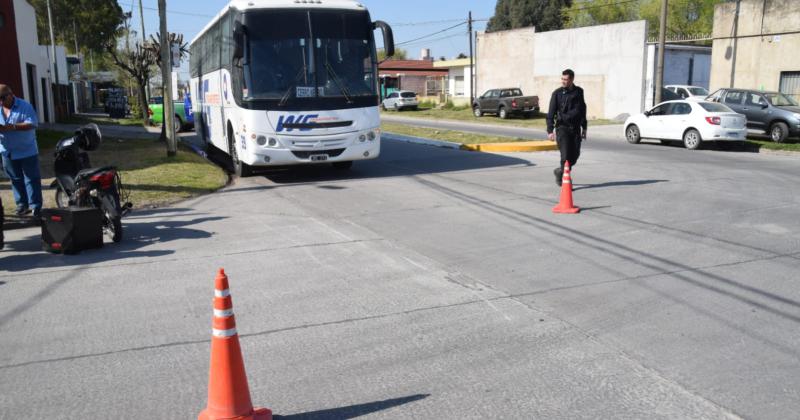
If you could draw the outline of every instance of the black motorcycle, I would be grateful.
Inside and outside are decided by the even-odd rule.
[[[54,166],[55,180],[51,186],[56,188],[55,198],[58,208],[66,208],[71,206],[99,208],[103,213],[103,230],[115,243],[122,240],[122,229],[121,218],[131,210],[132,204],[126,201],[123,205],[123,200],[127,200],[127,192],[124,188],[119,174],[116,168],[111,165],[92,169],[87,151],[97,150],[102,142],[102,135],[97,124],[90,124],[77,130],[74,136],[60,140],[56,145]]]

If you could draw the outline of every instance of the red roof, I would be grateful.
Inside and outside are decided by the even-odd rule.
[[[379,66],[379,72],[380,76],[398,77],[398,75],[409,76],[437,77],[446,76],[449,70],[445,68],[434,68],[431,60],[388,60],[383,62]]]

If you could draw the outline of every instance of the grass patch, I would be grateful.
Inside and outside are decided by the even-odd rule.
[[[140,118],[134,118],[116,119],[108,117],[92,116],[72,116],[64,122],[70,124],[76,124],[83,125],[93,123],[101,125],[137,126],[145,126],[144,121]]]
[[[180,147],[177,157],[167,158],[165,144],[152,140],[122,140],[105,137],[100,149],[89,154],[93,166],[113,165],[119,168],[123,183],[130,191],[129,200],[135,205],[133,209],[162,206],[212,192],[224,186],[227,181],[227,176],[223,170],[200,157],[186,147]],[[40,146],[40,164],[42,173],[44,202],[45,207],[54,207],[55,190],[48,188],[53,178],[53,150],[57,140],[69,136],[69,133],[37,130],[37,136]],[[14,212],[15,206],[9,180],[4,178],[0,182],[0,195],[3,201],[5,213],[9,215]]]
[[[419,118],[441,120],[447,120],[473,122],[488,124],[529,128],[537,128],[542,129],[546,128],[546,122],[545,115],[540,113],[536,114],[533,118],[528,119],[520,117],[514,117],[504,120],[494,115],[489,114],[479,118],[475,117],[469,107],[452,107],[449,109],[425,108],[421,107],[419,110],[398,112],[394,111],[383,111],[383,115],[391,115],[414,118]],[[609,120],[598,119],[589,121],[589,126],[598,125],[608,125],[617,123]]]
[[[424,128],[384,122],[381,125],[383,131],[397,134],[424,138],[466,144],[497,143],[531,141],[527,139],[498,136],[493,136],[463,132],[459,131]]]
[[[764,140],[749,138],[745,143],[750,146],[759,149],[783,151],[789,151],[800,152],[800,142],[794,141],[788,141],[784,143],[778,143],[768,140]]]

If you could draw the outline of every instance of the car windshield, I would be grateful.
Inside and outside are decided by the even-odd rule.
[[[764,95],[770,102],[774,106],[798,106],[798,102],[792,98],[788,96],[784,95],[780,93],[768,93]]]
[[[401,92],[401,97],[404,98],[415,98],[416,96],[417,95],[413,92],[403,92],[402,94]]]
[[[707,102],[703,102],[699,104],[708,112],[720,113],[729,112],[734,112],[733,110],[726,106],[722,104],[718,103]]]
[[[248,27],[248,69],[245,73],[247,89],[246,99],[293,99],[335,97],[346,98],[375,95],[377,91],[375,60],[373,56],[371,24],[367,12],[327,11],[274,10],[259,12],[248,20],[259,24]]]
[[[692,87],[688,88],[689,92],[694,96],[708,96],[709,92],[705,89],[701,87]]]

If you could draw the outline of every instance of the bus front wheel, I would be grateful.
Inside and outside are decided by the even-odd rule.
[[[248,177],[252,175],[252,167],[243,162],[240,161],[237,150],[236,145],[233,139],[233,135],[232,130],[229,130],[229,151],[232,162],[235,175],[239,177]]]

